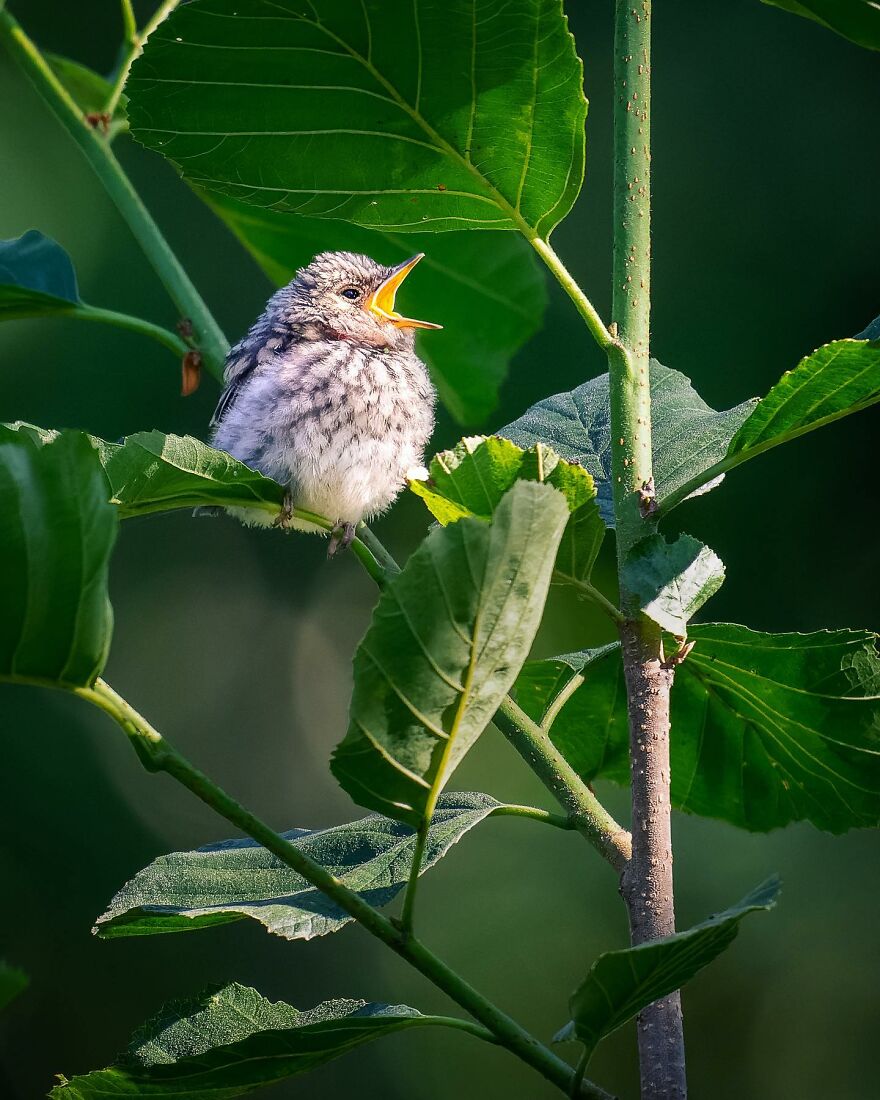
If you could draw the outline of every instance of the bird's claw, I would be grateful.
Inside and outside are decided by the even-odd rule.
[[[340,552],[348,549],[355,537],[355,524],[351,523],[339,523],[333,529],[331,536],[327,554],[328,560],[333,558]]]
[[[273,524],[273,526],[286,530],[289,528],[293,513],[293,502],[290,490],[286,490],[283,499],[280,511]]]

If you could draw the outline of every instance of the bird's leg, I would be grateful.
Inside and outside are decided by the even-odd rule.
[[[339,552],[348,549],[355,537],[355,531],[356,525],[353,523],[338,523],[332,530],[327,556],[330,560]]]
[[[293,508],[293,501],[290,489],[288,487],[285,491],[280,511],[274,522],[273,526],[282,528],[286,530],[289,526],[292,518]]]

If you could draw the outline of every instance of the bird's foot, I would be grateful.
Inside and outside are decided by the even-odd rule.
[[[328,559],[332,559],[340,552],[348,549],[355,537],[355,531],[356,525],[352,523],[339,523],[333,529],[331,536],[327,554]]]
[[[285,491],[280,511],[272,526],[286,530],[289,528],[293,513],[293,499],[289,489]]]

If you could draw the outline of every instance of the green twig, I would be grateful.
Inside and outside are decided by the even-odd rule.
[[[145,43],[149,36],[180,2],[180,0],[164,0],[140,33],[137,28],[131,0],[122,0],[122,11],[125,37],[123,57],[115,75],[110,95],[104,109],[105,113],[112,116],[117,106],[132,65],[136,59],[142,52]]]
[[[580,673],[574,673],[550,702],[543,715],[540,724],[541,730],[549,736],[553,725],[560,712],[567,702],[575,692],[585,681],[585,676]]]
[[[192,322],[195,340],[207,369],[220,380],[229,345],[211,313],[111,151],[107,142],[86,122],[80,109],[49,67],[42,55],[17,22],[7,11],[0,9],[0,38],[84,155],[132,232],[181,314]]]
[[[163,327],[135,316],[82,303],[71,307],[70,310],[56,311],[47,316],[64,316],[106,324],[125,329],[148,337],[163,345],[180,358],[186,355],[189,349],[187,345],[178,335]]]
[[[172,747],[157,730],[106,683],[99,679],[93,687],[75,689],[75,694],[100,708],[120,726],[135,746],[141,760],[150,771],[168,773],[215,811],[264,847],[317,888],[376,937],[405,959],[467,1011],[491,1034],[491,1039],[511,1051],[563,1091],[570,1094],[573,1084],[573,1069],[531,1036],[518,1024],[485,998],[413,936],[406,933],[338,879],[227,794]],[[609,1100],[608,1094],[590,1082],[584,1082],[579,1095],[597,1100]],[[487,1035],[464,1023],[455,1025],[483,1038]]]
[[[428,839],[429,821],[423,819],[418,828],[414,850],[402,908],[401,923],[405,935],[411,935],[413,928],[415,902],[421,870]]]
[[[562,261],[548,242],[540,238],[531,236],[527,233],[527,237],[535,250],[545,263],[561,287],[569,296],[599,347],[606,351],[614,342],[614,337],[602,321],[596,309],[567,269]]]
[[[514,816],[536,821],[564,830],[576,830],[576,824],[568,817],[550,812],[541,808],[514,804],[504,804],[494,811],[492,816]]]
[[[559,571],[554,571],[554,578],[561,582],[574,588],[594,603],[610,618],[618,625],[625,621],[625,617],[618,607],[613,604],[600,590],[590,583]]]

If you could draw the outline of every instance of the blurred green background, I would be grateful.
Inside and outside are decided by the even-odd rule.
[[[810,23],[750,1],[659,0],[655,16],[655,355],[687,373],[716,408],[759,394],[817,344],[857,332],[880,311],[879,59]],[[108,720],[66,696],[0,687],[3,763],[0,772],[0,956],[30,973],[33,983],[0,1024],[0,1096],[15,1100],[44,1096],[57,1071],[70,1075],[107,1064],[137,1025],[163,1002],[214,981],[238,980],[304,1008],[333,995],[406,1002],[424,1010],[449,1008],[440,995],[357,928],[307,944],[277,940],[247,922],[193,935],[101,942],[89,934],[92,922],[121,883],[158,853],[228,837],[228,827],[169,780],[148,776]],[[107,678],[208,773],[279,828],[324,825],[360,816],[327,772],[327,755],[345,731],[351,656],[377,594],[352,559],[326,565],[322,541],[177,516],[127,521],[111,570],[117,626]],[[836,839],[801,825],[763,838],[679,814],[674,822],[679,922],[682,927],[735,900],[774,869],[786,884],[777,911],[746,923],[737,945],[685,990],[684,1004],[693,1097],[857,1100],[877,1095],[878,840],[865,831]],[[675,521],[720,552],[730,573],[709,614],[770,630],[879,626],[877,410],[823,430],[734,472],[721,489],[678,510]],[[580,839],[506,818],[477,828],[424,882],[420,908],[425,940],[544,1039],[565,1022],[567,994],[599,951],[625,943],[626,921],[611,873]],[[151,427],[203,436],[217,391],[211,380],[184,402],[173,356],[129,334],[63,321],[9,323],[0,330],[0,419],[85,428],[108,438]],[[87,166],[8,58],[0,57],[0,238],[37,226],[71,251],[86,300],[174,325],[173,308]],[[416,1033],[385,1040],[270,1094],[282,1098],[548,1098],[557,1094],[516,1060],[457,1033]],[[271,287],[242,250],[161,161],[122,137],[117,152],[230,337],[237,340],[261,309]],[[556,246],[607,317],[610,234],[610,3],[569,3],[590,96],[587,183],[576,210],[557,233]],[[503,425],[544,394],[566,389],[605,369],[567,300],[552,288],[546,330],[516,357],[491,428]],[[41,45],[107,71],[113,65],[120,29],[115,0],[12,0],[10,7]],[[455,786],[550,806],[547,797],[500,735],[490,729],[456,776]],[[537,648],[543,655],[607,637],[606,625],[556,592]],[[638,1095],[633,1026],[601,1046],[590,1074],[626,1099]],[[406,498],[377,527],[382,538],[402,557],[425,532],[426,512]],[[450,445],[461,431],[441,416],[435,444]],[[601,791],[618,814],[626,815],[625,791]]]

